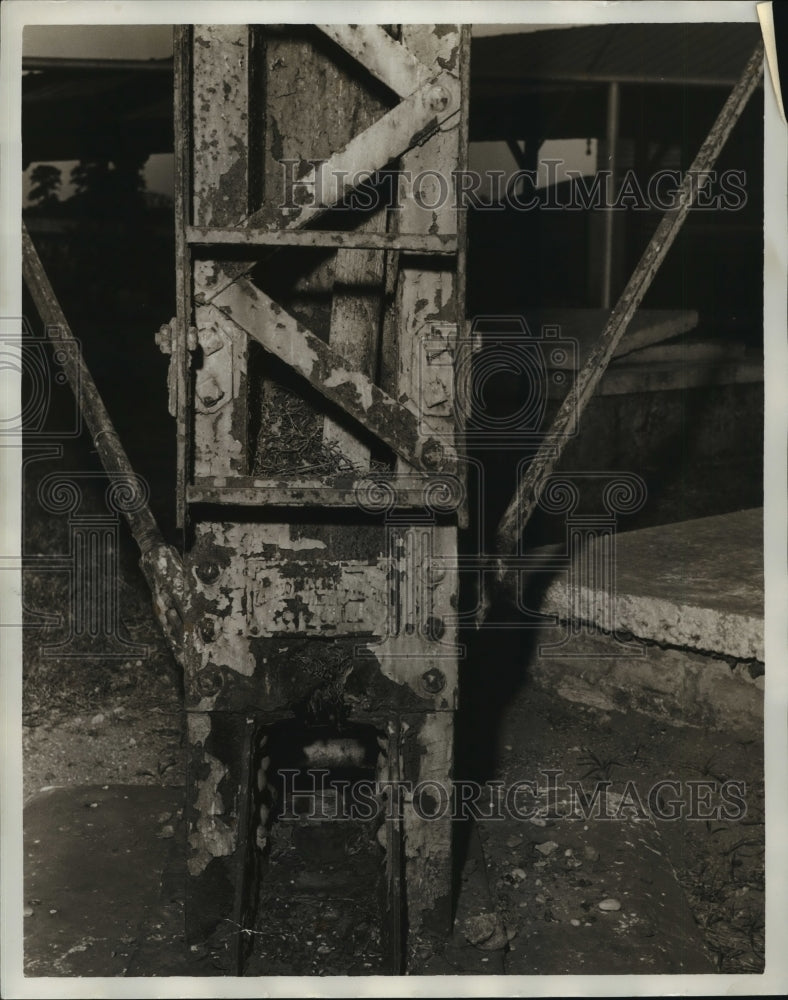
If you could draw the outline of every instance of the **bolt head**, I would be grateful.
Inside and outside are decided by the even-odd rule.
[[[446,681],[445,674],[436,668],[431,668],[422,675],[422,684],[425,690],[431,694],[437,694],[445,688]]]
[[[422,465],[426,468],[432,471],[438,471],[442,467],[444,459],[444,449],[440,442],[431,437],[423,446],[421,456]]]
[[[210,665],[200,672],[195,683],[200,694],[205,697],[211,697],[217,694],[223,685],[223,680],[221,671],[213,665]]]
[[[443,111],[448,106],[450,99],[450,95],[447,89],[441,86],[436,86],[429,91],[427,98],[428,107],[435,112]]]
[[[198,565],[196,569],[196,574],[201,581],[206,584],[211,584],[217,580],[220,574],[220,569],[217,563],[213,561],[207,560]]]
[[[429,616],[426,620],[423,627],[423,633],[426,638],[431,641],[439,641],[445,633],[445,626],[441,618],[434,616]]]

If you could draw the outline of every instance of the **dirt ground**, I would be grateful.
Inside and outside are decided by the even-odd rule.
[[[764,962],[764,830],[763,747],[760,738],[667,725],[643,715],[601,712],[565,701],[519,677],[501,698],[505,710],[476,737],[491,751],[483,785],[489,802],[522,780],[542,784],[550,771],[565,800],[567,781],[578,781],[587,793],[605,782],[616,819],[572,820],[538,796],[527,821],[504,810],[500,820],[481,818],[456,830],[459,902],[454,936],[426,971],[537,973],[675,971],[760,972]],[[125,635],[143,655],[114,658],[62,659],[41,645],[54,639],[39,629],[26,629],[23,699],[24,800],[28,801],[46,786],[185,785],[181,679],[151,617],[144,583],[124,552],[123,586],[119,598]],[[277,913],[274,938],[269,920],[255,939],[249,968],[281,974],[367,973],[385,968],[376,897],[358,897],[356,883],[373,883],[376,857],[351,836],[344,847],[323,834],[294,847],[272,837],[280,866],[261,891],[260,907]],[[741,782],[745,811],[735,817],[655,819],[647,794],[658,781],[679,782],[666,790],[685,802],[695,781],[717,789],[727,781]],[[66,582],[27,573],[24,597],[29,608],[63,608]],[[484,682],[484,651],[491,648],[482,641],[463,668],[467,686],[475,668]],[[458,729],[478,727],[480,704],[467,695]],[[646,805],[644,814],[617,806],[634,789]],[[175,880],[170,914],[179,913]],[[162,949],[143,974],[154,974]]]
[[[535,973],[712,971],[729,973],[762,972],[764,955],[764,825],[762,748],[758,740],[669,726],[644,716],[609,714],[569,703],[527,684],[505,711],[498,736],[498,762],[494,781],[486,786],[492,801],[500,788],[553,771],[561,789],[572,779],[588,791],[597,782],[607,782],[614,811],[633,784],[643,801],[657,780],[679,781],[684,796],[688,782],[744,782],[747,813],[737,818],[660,820],[625,810],[620,822],[579,822],[550,814],[550,802],[539,798],[530,819],[478,820],[474,826],[475,849],[459,837],[461,903],[453,939],[425,971]],[[26,801],[49,785],[184,785],[182,720],[179,682],[167,653],[151,630],[149,655],[143,660],[59,664],[54,660],[32,659],[25,691],[23,751]],[[258,974],[366,974],[384,968],[374,908],[347,891],[358,861],[331,844],[307,873],[301,863],[269,884],[264,905],[277,907],[275,940],[256,939],[251,964]],[[309,906],[315,935],[305,935],[304,907]],[[372,878],[374,864],[363,854],[366,876]],[[325,875],[325,885],[312,884],[317,869]],[[677,920],[682,924],[677,938],[672,933]]]

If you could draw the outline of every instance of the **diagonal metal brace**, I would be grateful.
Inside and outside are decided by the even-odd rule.
[[[348,195],[367,177],[382,169],[394,159],[423,142],[449,119],[459,113],[459,80],[451,74],[443,71],[434,75],[392,109],[324,161],[314,162],[310,171],[295,181],[292,194],[296,204],[283,228],[289,230],[298,229],[316,220]],[[210,301],[231,283],[247,273],[255,266],[255,262],[228,262],[217,267],[210,291],[206,291],[206,301]],[[261,209],[246,218],[238,229],[253,229],[265,224],[265,211]],[[304,204],[297,204],[300,197]]]
[[[412,400],[396,401],[360,372],[351,370],[344,358],[290,315],[277,303],[246,279],[240,279],[212,300],[212,305],[201,309],[215,309],[304,378],[325,398],[338,406],[349,416],[386,444],[405,461],[427,472],[455,473],[457,466],[456,452],[444,432],[432,427],[421,415]]]
[[[67,341],[73,349],[65,354],[63,368],[104,469],[108,473],[134,476],[133,469],[120,441],[101,397],[70,328],[24,222],[22,226],[23,277],[39,314],[55,347]],[[182,666],[183,618],[183,566],[179,554],[165,542],[148,504],[142,503],[126,508],[124,515],[140,552],[140,566],[150,588],[156,617],[177,662]]]
[[[592,397],[636,311],[666,256],[700,190],[705,184],[721,150],[759,81],[763,71],[763,45],[759,43],[746,65],[739,80],[731,92],[676,193],[672,205],[665,213],[610,316],[599,339],[558,411],[536,455],[531,462],[500,522],[497,533],[497,550],[501,555],[516,551],[526,526],[538,502],[543,485],[558,463],[569,436],[568,430],[580,417]],[[505,571],[501,562],[498,573],[499,579],[503,579]]]
[[[372,24],[358,25],[329,24],[315,26],[370,72],[374,77],[382,82],[401,97],[407,97],[430,77],[430,70],[403,45],[390,36],[381,26]]]

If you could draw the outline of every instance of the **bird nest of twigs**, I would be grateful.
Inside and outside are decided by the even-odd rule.
[[[336,441],[324,438],[325,415],[296,393],[284,387],[270,383],[266,387],[261,401],[260,430],[258,435],[253,474],[264,476],[300,476],[319,477],[383,471],[388,468],[387,463],[373,460],[366,468],[345,455]]]

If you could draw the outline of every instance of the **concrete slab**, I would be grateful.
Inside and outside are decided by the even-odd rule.
[[[569,308],[559,309],[550,308],[542,310],[528,310],[524,316],[532,335],[538,335],[543,325],[560,326],[562,340],[571,339],[577,342],[577,352],[573,355],[566,355],[561,361],[551,359],[550,363],[557,368],[577,368],[582,365],[598,340],[611,314],[611,310],[588,308]],[[698,323],[698,312],[691,310],[641,309],[635,313],[614,354],[617,358],[644,347],[662,342],[694,329]]]
[[[572,568],[571,578],[558,578],[548,587],[540,610],[567,619],[570,607],[582,607],[593,625],[622,632],[663,644],[745,660],[763,660],[763,510],[759,508],[617,534],[615,540],[615,604],[612,624],[607,618],[607,592],[583,584],[579,559]],[[597,539],[582,556],[585,565],[598,565],[603,556]]]
[[[608,634],[585,627],[572,632],[570,641],[561,647],[549,646],[556,638],[546,629],[539,638],[540,651],[528,666],[531,677],[547,690],[568,700],[604,711],[613,710],[642,713],[674,724],[718,728],[750,737],[760,734],[763,728],[763,678],[751,664],[735,664],[715,656],[631,640],[623,642]]]
[[[626,363],[632,355],[607,369],[599,385],[597,394],[604,396],[684,390],[688,389],[763,382],[763,363],[760,358],[751,360],[745,357],[739,360],[718,362],[684,360],[668,361],[652,361],[640,364]],[[551,396],[560,398],[560,393],[551,389]]]
[[[184,790],[176,787],[136,786],[64,786],[40,792],[25,808],[24,821],[25,839],[25,971],[28,976],[125,976],[145,934],[156,922],[154,916],[160,904],[162,874],[174,847],[177,812],[182,806]],[[160,974],[158,969],[137,970],[136,975]]]

